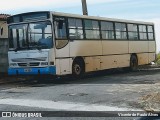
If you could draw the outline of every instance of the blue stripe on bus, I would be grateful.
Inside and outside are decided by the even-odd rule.
[[[46,75],[49,74],[47,75],[51,74],[49,75],[56,75],[56,67],[54,66],[49,66],[51,67],[39,68],[9,68],[8,71],[8,75],[36,75],[41,74],[44,75],[42,74]]]

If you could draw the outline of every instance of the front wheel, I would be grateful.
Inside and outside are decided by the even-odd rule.
[[[130,70],[132,71],[136,71],[138,68],[138,60],[136,56],[134,55],[132,55],[130,61]]]
[[[83,75],[84,71],[84,68],[82,62],[76,61],[74,63],[73,61],[72,72],[73,76],[78,78]]]

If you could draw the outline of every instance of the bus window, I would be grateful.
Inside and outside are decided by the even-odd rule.
[[[69,41],[67,39],[66,24],[65,18],[63,17],[55,17],[54,20],[55,35],[56,41],[56,48],[59,49],[60,49],[64,47],[68,44]]]
[[[129,24],[127,25],[128,27],[128,38],[131,40],[138,40],[138,29],[136,24]]]
[[[147,34],[146,25],[139,25],[139,30],[140,40],[147,40]]]
[[[100,39],[100,37],[99,26],[98,21],[90,20],[84,20],[85,26],[85,30],[86,38],[89,39]]]
[[[8,46],[12,49],[18,49],[16,48],[20,49],[24,49],[25,48],[26,50],[27,46],[27,24],[22,24],[20,25],[13,25],[9,26],[9,34],[10,46]]]
[[[83,39],[84,37],[82,24],[82,20],[78,19],[70,18],[68,19],[69,29],[69,38],[72,39]]]
[[[66,39],[67,38],[66,29],[66,25],[64,17],[63,19],[59,18],[60,19],[55,19],[55,24],[54,22],[55,28],[55,33],[56,39]]]
[[[114,39],[114,31],[113,22],[101,22],[101,29],[102,35],[102,39]]]
[[[154,33],[153,26],[147,26],[148,32],[148,38],[149,40],[153,40],[154,38]]]
[[[52,36],[51,23],[49,22],[36,22],[38,23],[33,23],[29,24],[29,31],[28,29],[29,37],[29,46],[32,47],[36,47],[37,45],[43,48],[51,48],[53,47],[52,42]]]
[[[127,39],[127,37],[126,24],[124,23],[115,23],[116,39],[125,39],[123,40]]]

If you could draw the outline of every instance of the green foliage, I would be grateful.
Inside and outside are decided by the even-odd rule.
[[[160,64],[160,53],[157,54],[156,62],[159,66]]]

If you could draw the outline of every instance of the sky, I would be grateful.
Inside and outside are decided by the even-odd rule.
[[[86,0],[87,2],[89,15],[94,16],[99,16],[111,18],[115,18],[132,20],[145,21],[150,22],[154,22],[155,26],[156,36],[157,48],[157,52],[159,52],[160,50],[160,0]],[[61,12],[78,14],[82,14],[81,0],[1,0],[0,14],[1,13],[10,14],[12,15],[26,12],[39,11],[54,11]]]

